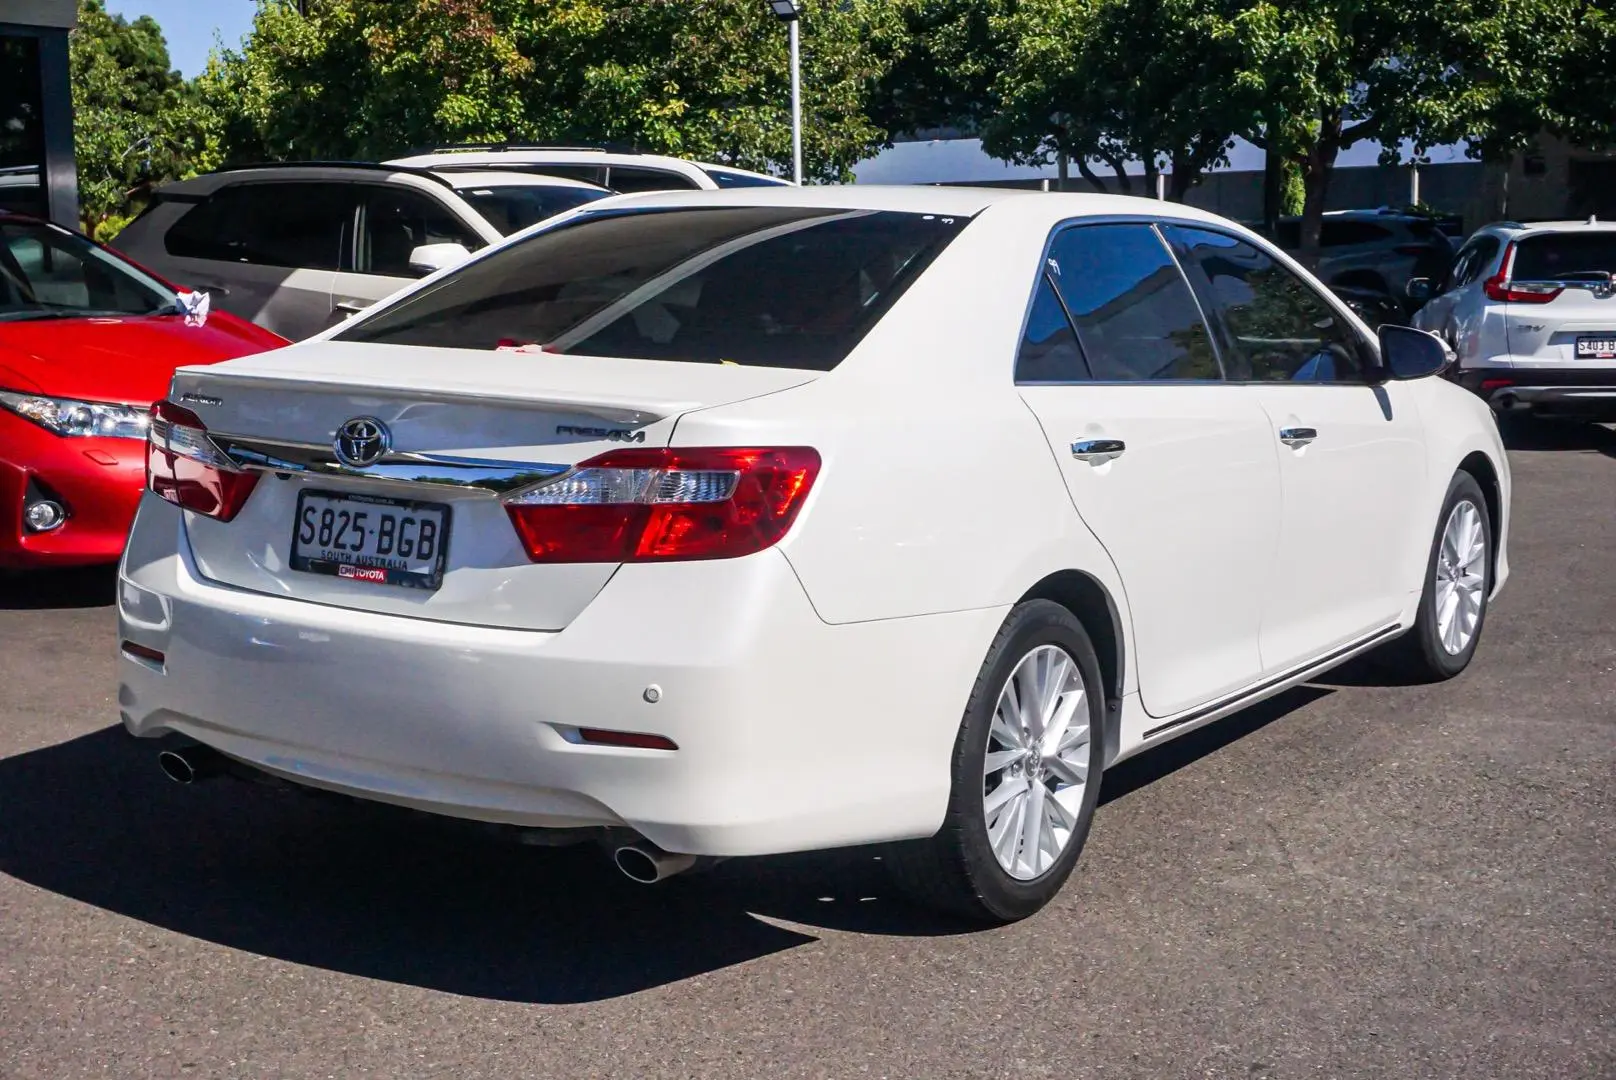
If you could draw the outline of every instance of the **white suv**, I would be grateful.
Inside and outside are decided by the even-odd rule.
[[[564,147],[517,144],[464,144],[436,148],[429,152],[392,160],[387,164],[442,171],[491,168],[566,177],[600,185],[619,193],[637,193],[662,190],[707,190],[752,187],[791,186],[785,180],[737,168],[658,155],[584,147]]]
[[[576,179],[479,169],[440,175],[433,171],[360,163],[261,166],[200,176],[160,188],[151,207],[120,234],[115,245],[136,261],[185,286],[210,292],[213,304],[295,340],[317,333],[432,271],[458,263],[474,251],[543,219],[612,194],[605,188]]]
[[[1598,419],[1616,419],[1616,225],[1592,220],[1525,225],[1504,221],[1479,230],[1462,246],[1446,281],[1412,280],[1408,288],[1411,299],[1430,298],[1415,318],[1416,326],[1444,336],[1458,353],[1457,381],[1486,399],[1496,411],[1548,413]]]

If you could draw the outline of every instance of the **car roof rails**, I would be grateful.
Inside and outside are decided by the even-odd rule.
[[[638,154],[643,152],[629,145],[606,143],[587,145],[533,143],[517,141],[441,144],[411,151],[408,156],[437,153],[530,151],[552,151],[586,153],[617,153]]]
[[[448,187],[453,187],[450,181],[428,169],[412,166],[391,165],[375,162],[339,160],[309,160],[305,161],[277,161],[248,163],[215,170],[205,175],[219,175],[243,171],[302,168],[347,168],[418,176]]]

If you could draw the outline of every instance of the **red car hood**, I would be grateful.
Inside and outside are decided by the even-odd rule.
[[[140,316],[0,322],[0,387],[82,400],[148,404],[166,395],[175,369],[183,365],[206,364],[284,346],[287,339],[223,312],[210,314],[202,325],[190,325],[179,315]]]

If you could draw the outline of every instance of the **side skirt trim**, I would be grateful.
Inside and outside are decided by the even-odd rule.
[[[1282,684],[1300,680],[1328,669],[1336,663],[1378,641],[1396,634],[1401,628],[1396,624],[1391,624],[1336,650],[1289,673],[1277,676],[1222,700],[1207,705],[1144,732],[1142,739],[1146,740],[1175,728],[1195,722],[1212,714],[1230,709],[1249,699],[1258,698]]]

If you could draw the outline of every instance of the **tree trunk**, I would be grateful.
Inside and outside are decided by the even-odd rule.
[[[1074,158],[1080,173],[1089,184],[1100,194],[1109,194],[1110,190],[1105,181],[1094,172],[1085,157],[1080,155]]]
[[[1154,198],[1158,189],[1159,167],[1153,154],[1145,157],[1143,161],[1144,173],[1144,196]]]
[[[1340,147],[1342,119],[1339,113],[1325,117],[1314,140],[1302,162],[1303,182],[1305,195],[1300,233],[1300,248],[1297,258],[1310,270],[1317,270],[1321,246],[1322,220],[1329,183]]]
[[[1281,149],[1276,144],[1275,134],[1272,127],[1266,142],[1262,218],[1265,230],[1269,237],[1277,236],[1277,225],[1281,212],[1281,205],[1285,176],[1285,163]]]
[[[1111,167],[1117,179],[1118,189],[1121,194],[1132,194],[1132,184],[1126,170],[1126,162],[1114,156],[1106,155],[1101,158]]]
[[[1170,201],[1182,203],[1186,201],[1188,193],[1198,179],[1198,175],[1189,164],[1190,153],[1186,150],[1175,151],[1172,157],[1172,169],[1169,179],[1168,197]]]

